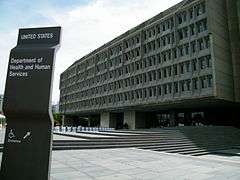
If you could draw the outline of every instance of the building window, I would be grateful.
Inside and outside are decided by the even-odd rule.
[[[213,83],[213,79],[211,74],[209,77],[208,75],[208,87],[212,87]]]
[[[198,60],[194,59],[192,61],[192,67],[193,71],[197,71],[197,61]]]
[[[202,89],[206,88],[206,83],[205,85],[206,77],[201,77],[201,87]]]
[[[191,36],[195,35],[195,28],[193,23],[191,26],[190,24],[190,34]]]
[[[180,57],[184,55],[183,48],[181,45],[179,48],[179,53]]]
[[[139,78],[137,75],[136,80],[136,84],[138,85],[140,83]]]
[[[173,44],[175,41],[175,34],[173,32],[171,35],[171,43]]]
[[[187,91],[190,91],[191,84],[191,80],[187,80],[186,83]]]
[[[195,9],[196,9],[196,15],[199,16],[205,13],[206,10],[205,3],[203,3],[198,5],[197,5]]]
[[[157,32],[159,35],[161,31],[160,26],[161,25],[157,25]]]
[[[163,62],[166,62],[167,58],[166,52],[163,52],[162,55]]]
[[[163,23],[162,26],[162,31],[164,32],[166,29],[165,23]]]
[[[185,55],[189,55],[189,45],[187,43],[185,46]]]
[[[183,82],[182,80],[180,84],[181,86],[181,91],[184,92],[185,90],[184,80]]]
[[[179,89],[178,88],[178,82],[174,82],[174,92],[177,93],[178,93]]]
[[[199,39],[198,42],[199,49],[200,51],[204,49],[204,43],[203,39]]]
[[[205,44],[205,48],[209,48],[210,46],[210,41],[209,36],[208,36],[204,38]]]
[[[161,90],[161,86],[158,86],[158,95],[161,96],[162,92]]]
[[[168,75],[170,78],[172,74],[172,70],[171,65],[168,69]]]
[[[194,53],[196,52],[196,42],[194,41],[192,42],[191,43],[191,52]]]
[[[183,35],[183,31],[181,30],[178,31],[179,39],[180,40],[182,40],[184,38]]]
[[[163,75],[165,79],[167,76],[167,69],[165,67],[163,70]]]
[[[192,7],[189,11],[189,15],[190,19],[193,19],[194,17],[194,11]]]
[[[152,73],[150,72],[148,74],[149,80],[151,83],[152,79]]]
[[[164,47],[166,44],[165,37],[163,37],[161,38],[162,44]]]
[[[178,75],[178,70],[177,65],[174,65],[174,75]]]
[[[167,85],[163,85],[164,93],[165,94],[167,94]]]
[[[207,67],[211,67],[212,66],[211,61],[211,55],[206,56],[205,58],[207,62]]]
[[[172,92],[172,84],[168,84],[168,89],[170,95]]]
[[[172,54],[173,54],[172,56],[175,60],[177,57],[177,52],[176,48],[172,50]]]
[[[155,82],[156,78],[156,72],[154,71],[152,73],[153,79]]]
[[[180,73],[183,74],[184,74],[184,64],[180,64]]]
[[[147,90],[145,88],[143,91],[143,97],[146,98],[147,96]]]
[[[190,72],[190,62],[188,62],[190,61],[186,62],[186,72]]]
[[[167,53],[167,60],[171,60],[171,51],[170,49]]]
[[[145,84],[147,82],[147,78],[146,74],[143,74],[143,80]]]
[[[199,33],[203,32],[207,30],[207,20],[205,19],[203,20],[202,20],[198,22],[197,23],[197,29],[198,33]]]
[[[149,97],[152,97],[153,96],[152,89],[153,88],[150,88],[148,89],[149,93]]]
[[[198,79],[196,78],[194,79],[193,80],[193,86],[194,90],[197,90],[198,88]]]
[[[158,79],[161,79],[162,77],[161,70],[158,70]]]
[[[211,56],[207,56],[199,58],[200,66],[201,69],[205,69],[211,67],[211,63],[210,60]]]

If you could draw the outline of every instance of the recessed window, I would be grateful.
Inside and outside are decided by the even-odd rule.
[[[194,41],[192,42],[191,43],[191,52],[194,53],[196,52],[196,42]]]
[[[194,11],[192,7],[189,11],[189,15],[190,19],[193,19],[194,17]]]
[[[195,58],[192,62],[192,67],[193,71],[196,71],[197,69],[197,60]]]
[[[161,96],[162,92],[161,90],[161,86],[158,86],[158,95]]]
[[[203,39],[200,39],[198,40],[199,50],[203,50],[204,48],[204,44]]]
[[[162,77],[161,70],[158,70],[158,79],[161,79]]]
[[[177,93],[178,93],[179,89],[178,88],[178,82],[175,82],[174,85],[174,92]]]
[[[178,70],[177,65],[174,65],[174,75],[178,75]]]
[[[213,79],[211,75],[209,76],[208,77],[208,87],[212,87],[213,83]]]
[[[183,74],[184,74],[184,64],[180,64],[180,73]]]
[[[167,91],[167,85],[163,85],[164,93],[165,94],[169,93]]]
[[[165,67],[163,70],[163,75],[165,79],[167,76],[167,71]]]

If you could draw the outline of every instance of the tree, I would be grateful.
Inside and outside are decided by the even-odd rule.
[[[54,125],[62,125],[62,118],[60,114],[58,113],[53,113],[54,123]]]

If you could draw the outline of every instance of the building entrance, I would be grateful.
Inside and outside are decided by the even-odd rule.
[[[116,116],[116,129],[123,129],[124,123],[124,114],[122,113],[117,113],[115,114]]]

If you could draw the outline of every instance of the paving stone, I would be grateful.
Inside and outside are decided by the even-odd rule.
[[[207,179],[211,180],[218,179],[240,179],[240,161],[227,161],[218,156],[214,156],[214,159],[208,158],[185,156],[176,154],[160,153],[146,150],[141,150],[133,148],[127,148],[125,149],[113,149],[79,150],[53,151],[52,156],[51,180],[62,180],[64,179],[71,180],[136,180],[146,179],[147,180],[183,180],[192,179],[203,180]],[[2,154],[0,152],[0,160]]]

